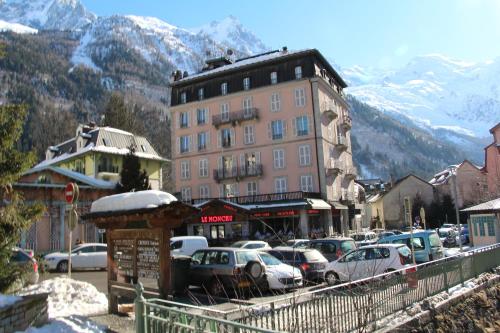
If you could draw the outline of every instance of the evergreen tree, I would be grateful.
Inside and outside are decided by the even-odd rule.
[[[151,189],[149,182],[149,178],[145,169],[141,173],[140,166],[140,161],[135,152],[137,148],[133,145],[129,147],[129,153],[123,158],[122,169],[120,173],[120,181],[117,185],[117,192],[121,193],[128,192],[136,191],[147,190]]]
[[[134,112],[129,109],[125,103],[124,97],[120,94],[115,92],[111,95],[107,104],[105,108],[103,125],[135,133],[135,122],[136,124]]]
[[[456,215],[454,202],[450,194],[444,194],[442,200],[442,223],[451,223],[455,224],[456,222]]]
[[[15,146],[22,133],[22,129],[26,116],[26,110],[23,106],[9,105],[0,106],[0,147],[0,292],[4,291],[11,286],[13,282],[22,277],[22,270],[18,267],[9,263],[10,258],[12,254],[12,248],[20,241],[21,233],[29,228],[31,224],[42,213],[42,206],[37,204],[33,205],[29,205],[25,204],[20,194],[12,190],[12,185],[19,177],[24,172],[34,163],[34,155],[19,152]]]

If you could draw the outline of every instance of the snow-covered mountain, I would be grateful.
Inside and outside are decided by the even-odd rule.
[[[7,31],[12,31],[19,34],[29,33],[33,34],[38,32],[38,30],[18,23],[12,23],[1,20],[0,21],[0,32]]]
[[[77,0],[0,0],[0,19],[13,23],[18,23],[38,29],[53,30],[70,30],[81,29],[89,25],[97,18],[96,15],[86,10],[84,6]]]
[[[488,136],[488,129],[500,120],[500,59],[483,63],[473,63],[456,60],[437,54],[415,57],[404,67],[394,70],[383,70],[356,66],[342,70],[343,77],[347,80],[350,85],[348,93],[371,106],[400,118],[408,118],[420,127],[432,130],[445,130],[450,140],[457,140],[457,134],[482,137]]]
[[[206,35],[213,40],[225,45],[238,52],[244,54],[258,54],[269,50],[269,48],[253,33],[244,27],[235,16],[229,16],[220,21],[213,21],[210,23],[201,27],[189,29],[197,34]]]

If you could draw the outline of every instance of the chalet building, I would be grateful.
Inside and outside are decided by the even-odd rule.
[[[487,182],[487,175],[483,168],[475,165],[468,160],[464,160],[463,162],[457,165],[453,165],[438,173],[429,181],[436,189],[440,196],[449,195],[455,200],[453,192],[453,182],[452,177],[456,175],[456,181],[457,199],[458,207],[468,207],[485,201],[489,196]]]
[[[493,200],[482,203],[460,211],[469,215],[469,235],[472,246],[485,246],[500,243],[500,197]]]
[[[171,85],[171,101],[173,156],[175,187],[183,201],[202,205],[214,199],[210,207],[229,207],[226,211],[214,208],[220,214],[231,215],[231,209],[246,213],[237,215],[240,221],[216,223],[193,221],[185,232],[189,234],[202,234],[212,239],[222,238],[236,234],[243,238],[254,238],[268,232],[264,224],[253,219],[258,219],[268,224],[277,232],[287,233],[299,231],[304,237],[313,231],[328,234],[347,231],[354,215],[355,188],[354,183],[357,173],[352,161],[350,133],[352,122],[343,90],[347,85],[317,49],[290,51],[283,49],[233,61],[225,57],[209,60],[202,71],[194,75],[175,73]]]
[[[14,185],[15,189],[21,192],[27,202],[40,202],[47,206],[40,220],[34,223],[29,231],[23,235],[20,246],[42,252],[68,249],[69,233],[67,225],[68,209],[65,199],[64,190],[67,183],[74,182],[78,184],[80,192],[77,208],[79,216],[89,212],[92,202],[101,197],[114,194],[122,164],[122,159],[129,151],[128,147],[135,144],[142,168],[147,171],[152,189],[160,189],[162,184],[161,173],[162,164],[167,160],[159,156],[146,139],[121,130],[108,127],[98,127],[91,125],[81,125],[77,128],[75,137],[58,145],[50,147],[46,153],[46,159],[24,173]],[[88,242],[102,241],[104,237],[94,225],[80,222],[73,232],[73,243],[77,240]]]

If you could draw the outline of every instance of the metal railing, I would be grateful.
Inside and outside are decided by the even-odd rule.
[[[261,194],[253,195],[232,197],[228,198],[218,197],[202,199],[192,199],[191,202],[193,204],[198,204],[214,199],[221,199],[235,203],[240,204],[266,203],[270,203],[282,200],[286,200],[290,201],[306,199],[310,198],[313,199],[321,199],[321,193],[317,192],[311,192],[293,191],[295,192],[273,193]]]
[[[240,179],[248,177],[252,177],[261,176],[263,173],[263,165],[259,163],[252,166],[244,166],[228,168],[213,169],[214,180],[218,182],[223,181],[221,180],[231,179],[235,178]]]
[[[232,123],[234,124],[243,121],[255,119],[259,118],[259,113],[257,108],[248,108],[250,109],[238,110],[240,111],[231,112],[227,115],[218,114],[212,116],[212,125],[217,127],[223,124]]]

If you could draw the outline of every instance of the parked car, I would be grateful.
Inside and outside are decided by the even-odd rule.
[[[36,259],[27,252],[19,248],[13,248],[10,260],[10,262],[19,266],[25,269],[26,275],[24,276],[27,284],[34,284],[38,283],[39,277],[38,267],[38,263]]]
[[[276,247],[276,248],[266,251],[284,263],[299,268],[302,274],[302,276],[305,282],[314,282],[323,281],[325,269],[328,262],[326,258],[318,251],[314,249],[308,249],[285,247]]]
[[[440,227],[442,228],[437,229],[438,234],[441,241],[445,247],[453,247],[458,245],[458,236],[455,228],[446,228]]]
[[[172,237],[170,240],[170,248],[172,256],[176,256],[180,255],[191,256],[196,250],[201,249],[208,248],[208,242],[206,238],[202,236],[181,236],[177,237]]]
[[[259,288],[262,290],[267,288],[267,281],[265,275],[265,264],[255,250],[227,247],[215,247],[205,249],[197,250],[192,256],[189,275],[189,285],[202,287],[210,294],[214,296],[219,296],[228,293],[233,293],[243,292],[251,288]]]
[[[358,233],[351,235],[352,239],[355,241],[357,246],[359,247],[367,245],[372,245],[377,243],[378,238],[376,233],[369,231],[371,232],[366,232]]]
[[[107,269],[107,244],[97,243],[85,243],[74,248],[71,252],[72,269]],[[48,254],[44,257],[45,267],[48,270],[56,270],[59,272],[68,272],[68,253],[58,252]]]
[[[309,239],[292,239],[287,241],[286,242],[286,246],[287,246],[295,248],[303,248],[307,247],[310,241]]]
[[[426,230],[422,231],[413,232],[413,249],[416,262],[421,263],[443,258],[444,254],[442,243],[437,233],[433,230]],[[412,249],[411,242],[411,233],[402,233],[404,234],[386,237],[378,241],[379,244],[387,244],[391,243],[396,244],[404,244],[408,246],[408,248]]]
[[[345,281],[355,281],[361,279],[372,277],[377,275],[410,267],[412,263],[411,251],[405,244],[379,244],[375,245],[366,246],[350,252],[339,259],[328,264],[326,269],[325,278],[326,282],[330,285]]]
[[[328,238],[311,240],[308,245],[308,248],[316,249],[330,262],[335,260],[339,258],[346,253],[357,248],[355,242],[352,238],[344,237],[336,237],[334,238]]]
[[[271,249],[271,247],[268,243],[264,241],[254,240],[245,240],[241,241],[238,241],[230,245],[230,247],[248,249],[258,249],[260,250]]]
[[[383,239],[383,238],[395,235],[397,234],[392,231],[384,231],[378,234],[378,239]]]
[[[284,290],[296,288],[303,286],[303,280],[302,275],[300,269],[284,263],[272,255],[266,252],[259,252],[259,255],[265,266],[266,273],[266,277],[269,289],[274,290]]]

